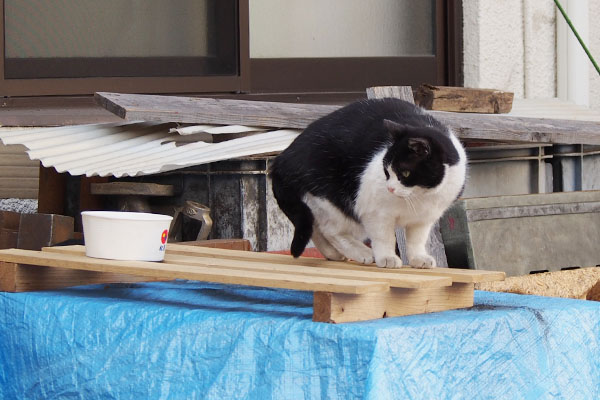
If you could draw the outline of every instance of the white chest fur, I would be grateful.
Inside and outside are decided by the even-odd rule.
[[[387,182],[383,169],[383,160],[386,150],[385,149],[376,154],[368,165],[361,177],[361,182],[355,204],[355,211],[359,219],[370,218],[384,218],[396,220],[396,226],[405,226],[411,224],[426,222],[435,222],[454,201],[464,185],[466,173],[466,155],[460,143],[455,137],[451,136],[453,142],[459,154],[459,162],[452,166],[447,166],[443,180],[438,186],[432,189],[427,189],[419,187],[409,188],[404,188],[403,193],[407,196],[399,196],[388,191]]]

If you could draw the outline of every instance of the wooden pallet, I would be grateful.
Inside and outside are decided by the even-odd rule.
[[[0,290],[13,292],[36,290],[103,282],[129,282],[155,280],[187,279],[219,283],[290,289],[314,292],[313,321],[337,323],[432,312],[473,306],[474,283],[504,280],[504,272],[439,268],[426,270],[403,268],[394,270],[356,264],[307,258],[295,259],[286,255],[272,254],[168,244],[164,262],[121,261],[86,258],[84,246],[49,247],[39,251],[14,249],[0,250]]]

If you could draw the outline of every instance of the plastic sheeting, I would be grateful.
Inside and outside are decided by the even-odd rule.
[[[0,398],[5,399],[196,399],[356,399],[600,399],[600,304],[593,302],[482,292],[475,292],[475,306],[471,309],[336,325],[312,322],[312,293],[176,281],[129,285],[96,285],[55,291],[26,293],[0,293]]]

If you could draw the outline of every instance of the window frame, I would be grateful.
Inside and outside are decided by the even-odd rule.
[[[67,78],[13,79],[4,79],[4,34],[0,42],[0,96],[16,98],[21,97],[66,96],[79,95],[88,96],[97,91],[108,91],[134,93],[187,94],[248,98],[255,97],[266,100],[271,98],[299,100],[307,99],[311,102],[319,102],[319,98],[332,99],[337,103],[363,96],[366,87],[382,85],[409,85],[416,87],[423,83],[456,86],[462,85],[462,6],[460,0],[435,0],[435,14],[432,22],[435,27],[434,55],[428,56],[380,57],[326,58],[250,58],[249,39],[249,0],[238,0],[238,29],[239,47],[238,76],[172,77]],[[0,15],[4,16],[4,0],[0,0]],[[0,29],[4,30],[4,18],[0,18]]]
[[[368,87],[386,85],[400,86],[405,85],[416,87],[423,83],[458,86],[462,84],[462,6],[460,0],[435,0],[435,13],[433,17],[434,31],[434,54],[425,56],[327,58],[254,58],[250,60],[252,75],[250,87],[252,93],[293,93],[320,92],[324,93],[339,92],[362,92]]]
[[[0,31],[2,35],[0,42],[0,96],[38,96],[61,95],[88,95],[98,91],[107,91],[137,93],[178,93],[211,92],[238,92],[247,91],[249,87],[249,25],[249,0],[238,0],[238,17],[237,32],[239,51],[237,60],[238,64],[238,74],[226,76],[195,76],[174,77],[164,76],[142,77],[96,77],[72,78],[5,79],[4,6],[4,0],[0,0]]]

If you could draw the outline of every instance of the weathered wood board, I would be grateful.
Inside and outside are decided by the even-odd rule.
[[[435,86],[423,84],[416,90],[415,97],[415,102],[420,106],[428,110],[479,113],[499,114],[511,112],[514,93],[491,89],[480,89],[459,87]]]
[[[124,94],[100,92],[95,95],[96,100],[104,107],[124,119],[202,124],[235,124],[279,128],[290,128],[303,129],[313,121],[340,108],[334,105],[319,105],[218,99],[168,96]],[[583,121],[517,117],[493,114],[459,113],[439,111],[429,111],[430,114],[454,130],[462,140],[486,140],[545,143],[582,144],[600,144],[600,123],[591,121]]]
[[[321,322],[347,322],[446,310],[473,306],[473,283],[505,279],[503,272],[440,269],[416,270],[411,268],[385,269],[348,263],[306,258],[295,259],[290,256],[184,245],[169,244],[164,262],[121,261],[86,258],[84,246],[49,247],[39,251],[12,249],[0,250],[0,290],[11,291],[41,290],[39,275],[44,277],[50,288],[84,283],[61,275],[67,270],[80,270],[94,278],[93,274],[103,277],[122,278],[129,282],[136,277],[146,280],[150,278],[155,280],[188,279],[220,283],[314,291],[314,307],[313,320]]]

